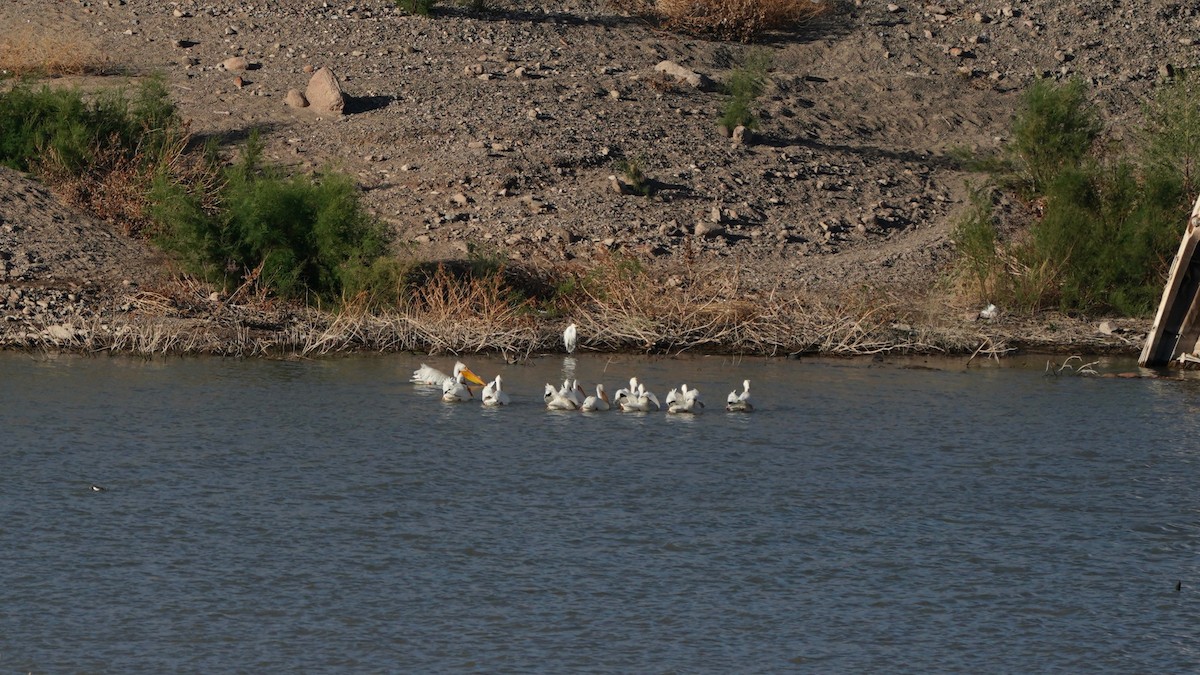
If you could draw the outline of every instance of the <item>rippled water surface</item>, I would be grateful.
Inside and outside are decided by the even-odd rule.
[[[501,372],[516,401],[508,410],[445,404],[405,380],[420,358],[397,356],[306,362],[46,357],[0,353],[0,668],[9,672],[170,671],[813,672],[1183,672],[1198,670],[1200,382],[1043,377],[1041,364],[961,369],[961,361],[933,365],[810,361],[580,357],[569,366],[583,383],[605,382],[610,391],[635,374],[660,395],[682,381],[700,388],[710,406],[704,415],[553,413],[541,408],[542,385],[563,379],[564,361],[556,356],[518,367],[478,358],[469,361],[482,376]],[[750,415],[726,414],[719,404],[746,377],[759,409]]]

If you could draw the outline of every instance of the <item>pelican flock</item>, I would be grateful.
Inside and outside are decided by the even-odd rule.
[[[658,397],[635,377],[630,377],[627,386],[620,388],[610,398],[603,383],[595,384],[595,394],[588,395],[577,379],[566,379],[559,387],[548,383],[544,385],[543,400],[548,410],[596,412],[615,410],[623,412],[648,412],[664,409]],[[512,397],[503,387],[502,377],[497,374],[491,382],[485,382],[461,361],[456,363],[450,375],[423,363],[413,373],[411,382],[419,386],[436,387],[441,390],[441,400],[448,403],[460,403],[477,400],[471,383],[482,387],[478,399],[484,407],[495,407],[511,405]],[[665,397],[666,411],[670,414],[700,414],[705,408],[699,389],[683,384],[677,388],[672,388]],[[750,412],[754,410],[750,402],[750,380],[743,380],[741,392],[735,389],[728,395],[725,410],[731,412]],[[574,342],[574,324],[570,324],[564,336],[568,345]]]

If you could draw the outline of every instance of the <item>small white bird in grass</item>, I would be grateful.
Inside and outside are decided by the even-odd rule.
[[[736,389],[728,394],[726,410],[732,412],[749,412],[753,411],[753,407],[750,402],[750,380],[746,379],[743,383],[743,391],[739,393]]]
[[[463,402],[473,400],[473,393],[470,388],[466,386],[464,373],[459,373],[455,378],[446,380],[442,386],[443,395],[442,400],[449,403]]]
[[[687,413],[698,414],[702,412],[704,405],[700,398],[700,392],[696,389],[690,389],[684,383],[679,390],[673,389],[669,392],[665,400],[668,408],[668,413]]]
[[[461,373],[465,380],[481,386],[486,384],[483,380],[460,361],[455,364],[452,374],[448,375],[437,369],[422,363],[420,367],[414,371],[410,381],[415,384],[443,387],[447,381],[454,381]]]
[[[596,384],[596,394],[593,396],[588,396],[580,407],[580,410],[587,412],[596,411],[606,411],[610,409],[611,405],[603,384]]]
[[[571,354],[576,349],[577,343],[577,327],[575,323],[570,323],[563,332],[563,340],[565,349],[568,354]]]
[[[507,392],[503,391],[501,376],[497,375],[494,380],[486,385],[481,394],[482,405],[490,407],[509,405],[512,399]]]

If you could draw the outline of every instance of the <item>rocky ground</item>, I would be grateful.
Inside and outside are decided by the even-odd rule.
[[[992,149],[1002,145],[1022,91],[1035,77],[1081,77],[1119,142],[1139,128],[1140,106],[1165,75],[1200,59],[1200,10],[1188,3],[1148,0],[1073,3],[1049,0],[993,4],[955,0],[935,4],[848,3],[805,29],[750,46],[676,35],[605,5],[561,0],[534,5],[490,0],[483,15],[450,5],[431,18],[406,16],[388,0],[6,0],[0,7],[0,37],[49,31],[83,36],[103,54],[113,75],[65,81],[89,88],[161,72],[194,134],[233,146],[257,129],[266,142],[268,158],[301,171],[336,169],[357,176],[370,210],[395,228],[400,253],[430,259],[462,257],[473,251],[528,261],[584,265],[615,250],[667,266],[685,260],[720,275],[738,275],[741,288],[812,293],[912,293],[941,288],[946,316],[973,316],[978,308],[955,300],[948,277],[953,223],[964,207],[967,175],[947,155],[954,148]],[[128,306],[130,290],[171,277],[172,269],[154,252],[63,206],[52,195],[9,172],[0,177],[0,313],[26,337],[64,323],[67,313],[96,313],[70,300],[104,295],[108,308]],[[655,70],[665,59],[720,82],[753,48],[771,54],[770,84],[756,107],[761,126],[750,142],[735,143],[716,129],[725,97],[712,87],[698,88]],[[1118,331],[1097,332],[1098,320],[1057,318],[1058,335],[1039,347],[1090,345],[1132,351],[1148,322],[1110,322]],[[348,98],[343,115],[285,104],[289,89],[304,90],[314,68],[331,68]],[[612,185],[624,162],[637,161],[654,186],[652,196],[623,194]],[[44,287],[63,316],[28,298]],[[1013,321],[1005,333],[1018,337],[1029,321]],[[224,67],[230,57],[244,57],[246,70]]]

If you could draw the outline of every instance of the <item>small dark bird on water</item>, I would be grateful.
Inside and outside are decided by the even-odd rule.
[[[1181,591],[1182,585],[1182,580],[1178,580],[1175,589],[1177,592]]]
[[[103,492],[107,489],[103,487],[95,484],[92,484],[90,487],[91,491],[96,492]]]

